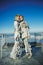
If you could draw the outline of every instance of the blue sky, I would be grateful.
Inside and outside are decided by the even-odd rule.
[[[13,33],[14,31],[14,18],[16,14],[20,14],[24,16],[24,18],[27,22],[30,28],[30,32],[43,32],[43,1],[41,0],[0,0],[0,33]]]

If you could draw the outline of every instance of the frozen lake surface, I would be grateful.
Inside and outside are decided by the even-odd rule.
[[[24,51],[22,57],[19,58],[15,60],[11,59],[10,56],[11,48],[7,47],[5,47],[2,51],[2,55],[3,57],[1,59],[1,40],[0,42],[0,65],[43,65],[43,52],[42,54],[41,50],[42,52],[41,47],[32,47],[32,54],[33,54],[31,58],[29,60],[27,56],[26,58]],[[6,43],[12,42],[10,43],[14,42],[14,38],[12,37],[15,35],[7,35],[5,36],[6,40],[5,39]],[[35,41],[37,41],[43,43],[43,38],[41,39]],[[35,39],[31,39],[29,40],[33,42],[34,40]],[[1,39],[1,36],[0,38]]]
[[[0,65],[43,65],[43,53],[41,52],[41,47],[34,47],[34,48],[32,48],[32,53],[33,53],[32,57],[29,60],[28,57],[26,57],[25,55],[18,59],[14,60],[10,58],[10,52],[9,51],[12,50],[10,49],[8,50],[8,49],[7,50],[4,50],[5,52],[3,52],[3,58],[1,59],[1,57],[0,57]],[[7,51],[7,52],[6,52]]]

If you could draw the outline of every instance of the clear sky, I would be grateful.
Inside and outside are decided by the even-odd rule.
[[[0,0],[0,33],[13,33],[14,31],[14,18],[16,14],[19,14],[24,16],[24,18],[27,22],[30,28],[30,32],[43,32],[43,0]]]

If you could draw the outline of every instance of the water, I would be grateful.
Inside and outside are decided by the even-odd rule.
[[[13,43],[14,41],[14,34],[4,34],[5,42],[6,43]],[[1,33],[0,36],[0,42],[1,44],[2,35]]]
[[[34,33],[30,33],[31,35],[31,39],[30,37],[29,42],[34,42],[34,41],[38,42],[43,43],[43,34]],[[6,43],[14,43],[14,34],[4,34],[5,42]],[[2,34],[0,34],[0,43],[1,45]],[[35,37],[38,37],[39,35],[39,39],[35,39]],[[42,39],[41,37],[42,35]]]
[[[32,52],[33,55],[31,59],[21,57],[23,58],[20,59],[15,61],[10,58],[10,53],[12,48],[8,48],[8,46],[5,50],[4,48],[2,52],[3,59],[1,61],[0,59],[0,64],[2,65],[33,65],[31,64],[36,65],[42,65],[39,63],[42,63],[42,60],[40,59],[43,59],[41,56],[42,56],[40,52],[39,53],[40,48],[36,47],[38,48],[34,48],[33,47]],[[14,42],[14,34],[6,34],[4,35],[5,37],[5,41],[6,43],[10,43]],[[35,36],[33,36],[35,35],[31,36],[30,40],[28,41],[33,42],[35,41]],[[39,38],[41,39],[36,39],[37,42],[39,42],[43,43],[43,38]],[[0,36],[0,45],[1,45],[2,33]],[[1,56],[1,52],[0,51],[0,56]],[[31,33],[31,35],[32,35],[32,34]],[[40,35],[39,34],[39,36],[40,36]],[[0,48],[1,48],[1,47],[0,46]],[[38,59],[38,60],[37,61],[37,59]],[[26,62],[25,63],[25,61],[26,61]],[[2,64],[2,63],[3,63],[4,64]],[[0,58],[1,58],[1,57],[0,57]]]

